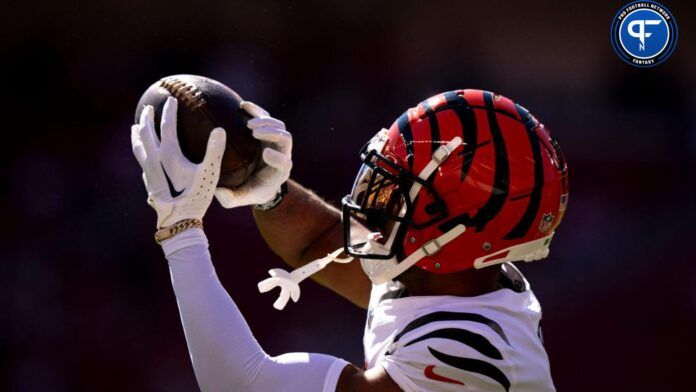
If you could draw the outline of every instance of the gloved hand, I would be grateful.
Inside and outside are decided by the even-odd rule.
[[[210,135],[205,156],[201,164],[193,164],[181,152],[177,135],[177,99],[169,97],[164,106],[161,124],[161,143],[156,134],[154,126],[154,108],[148,105],[143,111],[139,123],[132,126],[131,138],[133,151],[144,172],[143,177],[148,194],[147,202],[157,211],[157,228],[167,227],[185,219],[202,219],[211,202],[220,172],[220,165],[226,144],[226,132],[221,128],[215,128]]]
[[[247,125],[252,131],[253,137],[261,141],[262,151],[262,156],[265,166],[256,172],[243,184],[234,190],[222,187],[217,188],[214,195],[223,207],[228,208],[250,205],[259,205],[267,203],[274,199],[280,189],[282,184],[288,180],[292,166],[291,154],[292,146],[292,135],[286,131],[285,124],[281,121],[271,117],[269,113],[251,102],[246,101],[242,103],[242,108],[255,118],[248,121]]]

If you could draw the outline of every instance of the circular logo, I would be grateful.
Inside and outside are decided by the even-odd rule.
[[[677,24],[671,12],[665,6],[653,1],[635,1],[624,6],[618,11],[613,20],[611,28],[611,40],[614,50],[622,60],[634,66],[641,67],[652,67],[664,62],[675,51],[678,35]]]

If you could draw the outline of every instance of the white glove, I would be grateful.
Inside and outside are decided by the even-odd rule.
[[[247,125],[252,131],[253,137],[261,141],[262,156],[265,166],[256,172],[243,184],[234,190],[223,187],[216,188],[215,195],[219,203],[226,208],[232,208],[241,206],[265,204],[273,200],[280,190],[282,184],[288,180],[292,166],[291,152],[292,148],[292,135],[287,131],[284,123],[270,116],[268,112],[251,102],[245,101],[240,106],[255,118],[248,121]]]
[[[181,152],[177,135],[177,99],[169,97],[164,106],[161,124],[161,144],[157,137],[154,126],[154,110],[152,106],[145,107],[141,115],[140,122],[132,126],[131,138],[133,151],[144,172],[143,177],[148,194],[147,202],[157,211],[157,228],[170,226],[184,219],[202,219],[211,202],[219,176],[221,160],[226,146],[226,132],[221,128],[215,128],[210,135],[205,156],[201,164],[193,164]]]

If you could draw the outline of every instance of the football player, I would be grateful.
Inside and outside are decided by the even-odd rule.
[[[406,111],[389,129],[381,129],[360,152],[362,163],[350,194],[343,199],[340,212],[290,178],[292,139],[284,124],[248,101],[241,105],[259,116],[247,122],[255,137],[262,142],[264,166],[238,190],[214,189],[225,144],[224,130],[212,130],[204,162],[194,165],[181,154],[176,136],[176,99],[170,98],[164,107],[160,141],[155,134],[153,109],[148,107],[132,130],[133,151],[142,167],[150,205],[158,212],[156,240],[161,243],[167,260],[196,377],[203,391],[554,391],[548,359],[541,340],[541,308],[525,278],[510,262],[538,260],[547,256],[552,237],[563,216],[568,200],[567,166],[558,145],[544,126],[523,107],[502,96],[480,90],[459,90],[436,95]],[[294,353],[271,357],[257,343],[237,307],[216,278],[201,221],[214,195],[225,208],[252,206],[255,220],[267,244],[295,270],[291,273],[278,269],[271,271],[272,277],[259,285],[262,292],[279,285],[282,294],[274,306],[279,309],[299,297],[299,281],[309,276],[368,311],[364,337],[365,369],[360,369],[343,360],[322,354]],[[173,198],[169,192],[163,168],[183,194]]]

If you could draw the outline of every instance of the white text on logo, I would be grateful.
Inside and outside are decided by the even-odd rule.
[[[645,25],[658,25],[662,22],[659,20],[636,20],[630,22],[627,27],[629,35],[640,40],[639,50],[643,51],[645,48],[645,38],[649,37],[653,34],[649,32],[645,33]],[[637,25],[638,27],[638,32],[633,28]]]

